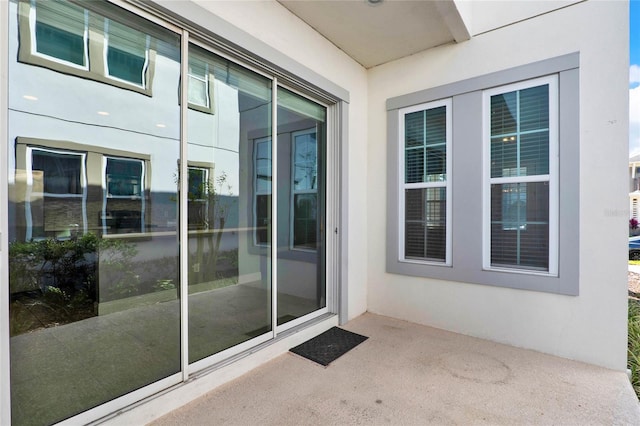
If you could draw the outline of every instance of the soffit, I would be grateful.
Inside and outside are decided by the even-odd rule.
[[[319,0],[277,0],[285,7],[366,68],[372,67],[422,51],[439,45],[469,39],[469,32],[456,7],[454,0],[425,1],[385,0],[374,5],[364,0],[339,1]]]

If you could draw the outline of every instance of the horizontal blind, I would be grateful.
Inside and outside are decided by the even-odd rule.
[[[404,258],[409,259],[446,262],[447,248],[447,115],[446,105],[417,111],[409,112],[404,115],[404,184],[412,186],[404,188]]]
[[[490,183],[491,247],[491,264],[495,266],[519,267],[529,269],[549,270],[549,120],[549,85],[546,84],[491,96],[490,103],[490,136],[491,178],[508,179],[499,183],[494,182]],[[524,177],[528,177],[526,182],[520,181]]]

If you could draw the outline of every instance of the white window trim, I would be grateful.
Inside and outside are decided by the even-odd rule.
[[[482,239],[483,245],[483,269],[487,270],[558,277],[559,251],[559,154],[558,142],[559,136],[559,106],[558,75],[552,75],[542,77],[484,90],[483,95],[482,121],[483,131],[483,202],[482,211],[483,235]],[[490,104],[491,96],[536,87],[542,85],[549,85],[549,173],[544,175],[532,175],[520,177],[511,177],[491,178],[491,153]],[[520,268],[516,266],[491,266],[491,185],[507,183],[530,183],[533,182],[549,182],[549,236],[548,271]]]
[[[298,247],[294,245],[295,237],[294,233],[295,231],[295,207],[294,203],[295,199],[295,195],[302,194],[316,194],[316,202],[318,201],[317,196],[318,193],[317,188],[317,182],[315,189],[307,190],[295,190],[295,158],[297,146],[295,141],[297,136],[301,136],[309,134],[316,134],[316,168],[318,164],[318,154],[317,129],[313,128],[291,133],[291,138],[292,142],[291,157],[291,182],[290,219],[290,228],[289,249],[297,251],[314,252],[318,251],[315,249],[311,249],[303,247]]]
[[[451,150],[452,132],[452,98],[448,98],[403,108],[398,110],[399,131],[398,136],[399,143],[398,148],[398,178],[399,186],[398,219],[398,261],[405,263],[426,264],[444,266],[452,266],[452,175],[452,154]],[[446,107],[446,134],[445,143],[446,167],[445,180],[437,182],[405,183],[405,134],[404,119],[405,115],[415,112],[442,107]],[[446,245],[444,261],[409,259],[405,258],[405,189],[434,188],[446,188],[446,234],[445,241]]]

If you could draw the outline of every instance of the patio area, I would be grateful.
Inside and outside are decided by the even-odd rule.
[[[346,324],[344,328],[370,338],[325,368],[309,360],[287,353],[150,424],[155,426],[176,425],[265,425],[436,424],[489,424],[640,425],[640,407],[626,374],[586,364],[372,314],[365,314]]]

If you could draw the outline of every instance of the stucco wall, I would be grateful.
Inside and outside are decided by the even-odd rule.
[[[366,253],[368,244],[367,209],[367,193],[364,189],[367,185],[367,77],[366,70],[306,24],[278,3],[273,1],[214,1],[193,0],[197,4],[233,25],[350,92],[348,135],[349,174],[348,178],[349,194],[348,241],[348,316],[352,319],[366,311],[367,289],[367,260]]]
[[[623,2],[601,2],[587,1],[508,25],[498,19],[491,23],[479,19],[501,5],[484,2],[479,5],[486,9],[473,18],[474,28],[482,23],[485,32],[464,43],[444,46],[369,69],[368,156],[368,311],[600,365],[619,370],[626,368],[626,258],[625,239],[628,216],[627,186],[628,80],[628,5]],[[580,157],[572,160],[580,169],[580,229],[580,283],[578,297],[387,274],[385,270],[385,209],[379,207],[386,185],[386,134],[385,101],[389,98],[565,54],[580,52]],[[592,28],[597,21],[598,31]]]

